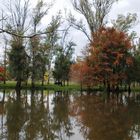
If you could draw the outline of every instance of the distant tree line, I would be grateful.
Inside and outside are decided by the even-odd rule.
[[[30,0],[20,1],[22,0],[12,0],[7,3],[5,10],[7,12],[3,12],[2,14],[0,32],[5,36],[5,40],[7,40],[8,44],[5,53],[5,57],[4,61],[7,61],[7,63],[3,63],[5,70],[10,74],[11,78],[17,81],[16,87],[20,88],[22,82],[27,82],[30,77],[32,86],[35,87],[35,82],[39,80],[43,86],[44,82],[44,76],[47,71],[48,76],[47,81],[49,84],[52,73],[55,79],[55,80],[64,81],[69,81],[69,76],[70,66],[73,60],[73,55],[74,49],[72,48],[76,45],[72,41],[67,38],[70,26],[66,27],[62,27],[62,22],[63,24],[61,13],[59,12],[54,16],[52,17],[51,21],[45,21],[49,24],[43,28],[42,21],[43,18],[48,15],[48,12],[53,5],[52,3],[46,3],[42,1],[44,0],[39,0],[34,8],[30,7]],[[52,68],[52,63],[55,63],[54,70]],[[62,65],[63,66],[58,66],[62,69],[60,70],[57,65]],[[4,78],[6,80],[6,74]]]

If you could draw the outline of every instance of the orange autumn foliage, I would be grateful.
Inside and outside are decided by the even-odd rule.
[[[85,61],[78,60],[77,63],[73,64],[71,67],[71,72],[70,73],[72,82],[73,81],[84,85],[91,86],[89,85],[93,82],[88,82],[91,81],[91,75],[90,77],[91,74],[90,69]]]
[[[96,82],[100,83],[101,82],[108,83],[111,85],[116,85],[127,77],[125,72],[126,68],[133,64],[132,58],[129,52],[132,48],[132,46],[129,38],[125,33],[115,30],[117,29],[111,28],[101,28],[99,31],[94,34],[93,35],[93,44],[92,42],[88,50],[89,56],[87,56],[87,64],[92,70],[92,74],[94,81],[92,82]]]

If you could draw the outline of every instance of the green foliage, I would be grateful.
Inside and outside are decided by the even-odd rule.
[[[117,20],[113,20],[112,22],[114,27],[115,28],[119,30],[124,32],[128,32],[129,30],[130,29],[136,24],[137,20],[137,14],[134,14],[128,13],[127,16],[121,15],[123,14],[118,15],[118,16]]]
[[[25,51],[24,45],[23,47],[22,45],[20,46],[15,42],[13,41],[12,43],[12,47],[10,52],[9,53],[9,67],[10,73],[14,79],[15,78],[18,82],[18,80],[22,81],[27,79],[27,77],[28,79],[27,74],[29,70],[28,63],[29,65],[29,59],[26,52]]]
[[[73,53],[73,49],[72,46],[76,45],[72,43],[74,42],[69,42],[69,43],[65,49],[64,48],[60,48],[60,49],[57,55],[55,60],[55,64],[53,74],[54,78],[59,81],[67,81],[69,80],[70,66],[71,66],[73,62],[72,57]]]
[[[137,14],[135,13],[133,14],[129,13],[125,16],[121,14],[119,14],[116,20],[112,20],[113,27],[118,30],[124,32],[128,34],[129,33],[129,35],[130,39],[134,39],[138,36],[137,35],[135,31],[130,32],[130,34],[129,32],[130,30],[131,29],[136,25],[138,21],[137,20]]]
[[[35,66],[34,66],[36,70],[35,71],[35,78],[36,80],[40,80],[44,79],[44,75],[46,71],[47,56],[46,56],[44,51],[43,50],[43,45],[42,48],[40,47],[36,55],[35,56]]]
[[[45,2],[42,0],[38,0],[38,1],[34,9],[33,10],[33,23],[35,27],[39,24],[44,16],[47,15],[48,12],[52,5],[52,4],[43,3]]]
[[[45,51],[47,61],[46,62],[47,66],[47,70],[50,76],[51,71],[51,67],[53,58],[57,51],[59,45],[58,44],[59,38],[60,40],[60,36],[58,32],[59,31],[57,31],[61,24],[61,16],[59,12],[58,15],[52,17],[52,21],[51,22],[47,28],[46,31],[50,33],[46,34],[46,36],[44,46],[44,53]]]
[[[132,82],[136,82],[140,83],[140,47],[138,43],[137,46],[138,44],[137,49],[130,55],[133,55],[133,65],[127,69],[127,73],[128,77],[127,83],[131,84]]]

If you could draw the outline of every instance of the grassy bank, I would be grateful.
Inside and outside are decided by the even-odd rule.
[[[66,90],[79,90],[80,92],[81,88],[80,85],[73,83],[72,83],[68,86],[62,86],[51,84],[47,85],[49,84],[45,84],[43,87],[40,83],[36,83],[35,86],[35,88],[33,89],[40,90],[54,90],[56,91],[61,90],[59,91],[63,90],[61,91]],[[14,81],[7,81],[5,85],[3,82],[0,82],[0,89],[15,89],[16,85],[16,82]],[[29,85],[22,84],[22,85],[21,89],[32,89],[31,83],[27,84]],[[131,87],[131,91],[134,92],[140,92],[140,86],[135,86],[137,87]],[[104,89],[102,88],[96,87],[94,87],[89,90],[94,91],[104,91]],[[88,90],[85,86],[83,89],[83,90],[87,91]],[[123,89],[119,89],[122,91],[123,91]]]
[[[42,89],[47,90],[80,90],[80,86],[77,84],[71,84],[68,86],[60,86],[52,84],[47,85],[46,83],[43,87],[40,83],[36,83],[35,85],[35,89],[38,90],[44,90]],[[6,84],[5,84],[1,82],[0,85],[0,89],[15,89],[16,85],[16,82],[14,81],[7,81]],[[29,85],[22,84],[21,89],[32,89],[31,83],[27,84]]]

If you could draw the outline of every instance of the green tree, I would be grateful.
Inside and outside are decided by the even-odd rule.
[[[112,20],[113,27],[117,30],[121,31],[125,33],[129,34],[130,39],[134,42],[136,41],[134,41],[137,37],[137,35],[135,31],[131,31],[129,30],[134,28],[133,27],[138,23],[137,18],[137,14],[134,13],[134,14],[129,13],[125,16],[121,14],[119,14],[116,20]]]
[[[46,30],[47,34],[45,34],[45,39],[43,40],[41,40],[41,36],[36,36],[32,38],[31,39],[30,41],[31,45],[31,49],[30,47],[31,52],[32,62],[32,77],[33,83],[31,84],[35,83],[33,81],[37,80],[41,80],[42,82],[42,86],[44,83],[44,77],[46,70],[49,74],[48,77],[50,77],[51,70],[52,60],[55,54],[56,49],[58,45],[57,46],[57,42],[59,38],[59,36],[58,31],[57,31],[60,25],[60,23],[61,17],[59,13],[56,17],[52,17],[52,21],[51,22],[48,26]],[[48,80],[49,82],[49,79]]]
[[[130,83],[140,83],[140,41],[138,41],[136,45],[133,47],[135,48],[133,52],[131,52],[131,54],[133,58],[133,65],[127,69],[127,72],[128,78],[126,82],[130,85],[132,84]]]
[[[37,52],[40,42],[40,37],[39,35],[35,35],[39,32],[37,29],[37,28],[40,24],[43,17],[48,14],[49,9],[51,8],[52,4],[47,4],[42,1],[44,0],[39,0],[36,5],[34,9],[33,10],[33,15],[32,19],[33,31],[34,36],[30,39],[31,51],[32,68],[31,81],[32,79],[32,87],[36,86],[35,85],[35,79],[38,74],[38,71],[36,71],[38,65],[36,65],[36,61],[39,61],[36,59],[39,59],[35,56],[38,56],[38,52]]]
[[[29,59],[26,52],[25,53],[25,49],[24,46],[21,45],[14,41],[12,41],[12,45],[11,43],[12,48],[9,54],[9,66],[10,72],[13,78],[15,78],[15,79],[17,82],[16,87],[19,88],[20,88],[21,84],[21,82],[27,80],[28,77],[27,76],[28,71]]]
[[[41,52],[45,54],[43,55],[46,56],[47,62],[46,60],[47,67],[46,69],[48,73],[48,85],[49,83],[52,70],[51,72],[52,65],[53,59],[53,58],[55,55],[57,51],[59,44],[58,46],[58,42],[60,38],[60,34],[58,33],[58,29],[61,25],[61,16],[59,12],[58,15],[52,17],[52,21],[51,22],[47,28],[46,31],[50,33],[48,33],[47,32],[46,37],[44,45],[44,49],[43,50],[45,51]]]
[[[56,81],[61,82],[63,81],[64,83],[65,86],[65,81],[67,81],[67,85],[70,77],[70,68],[72,64],[73,60],[72,58],[73,52],[73,46],[74,46],[76,45],[72,42],[68,42],[70,43],[66,45],[66,48],[63,48],[61,47],[55,59],[55,63],[54,68],[53,75]]]
[[[128,13],[127,16],[125,16],[121,14],[119,14],[116,20],[112,20],[112,23],[114,28],[123,32],[128,33],[129,30],[135,25],[136,25],[137,21],[137,14],[134,14]]]
[[[19,0],[15,1],[13,2],[15,3],[9,3],[9,11],[10,13],[9,20],[6,25],[8,30],[18,35],[16,36],[12,35],[11,42],[11,49],[9,53],[9,65],[11,73],[13,77],[17,82],[16,87],[19,88],[20,88],[21,84],[21,82],[27,78],[26,75],[27,70],[28,66],[28,57],[25,51],[24,39],[18,36],[24,36],[24,34],[26,30],[26,26],[25,24],[27,20],[27,14],[29,6],[29,0],[23,2],[23,5],[21,5],[21,1]]]

